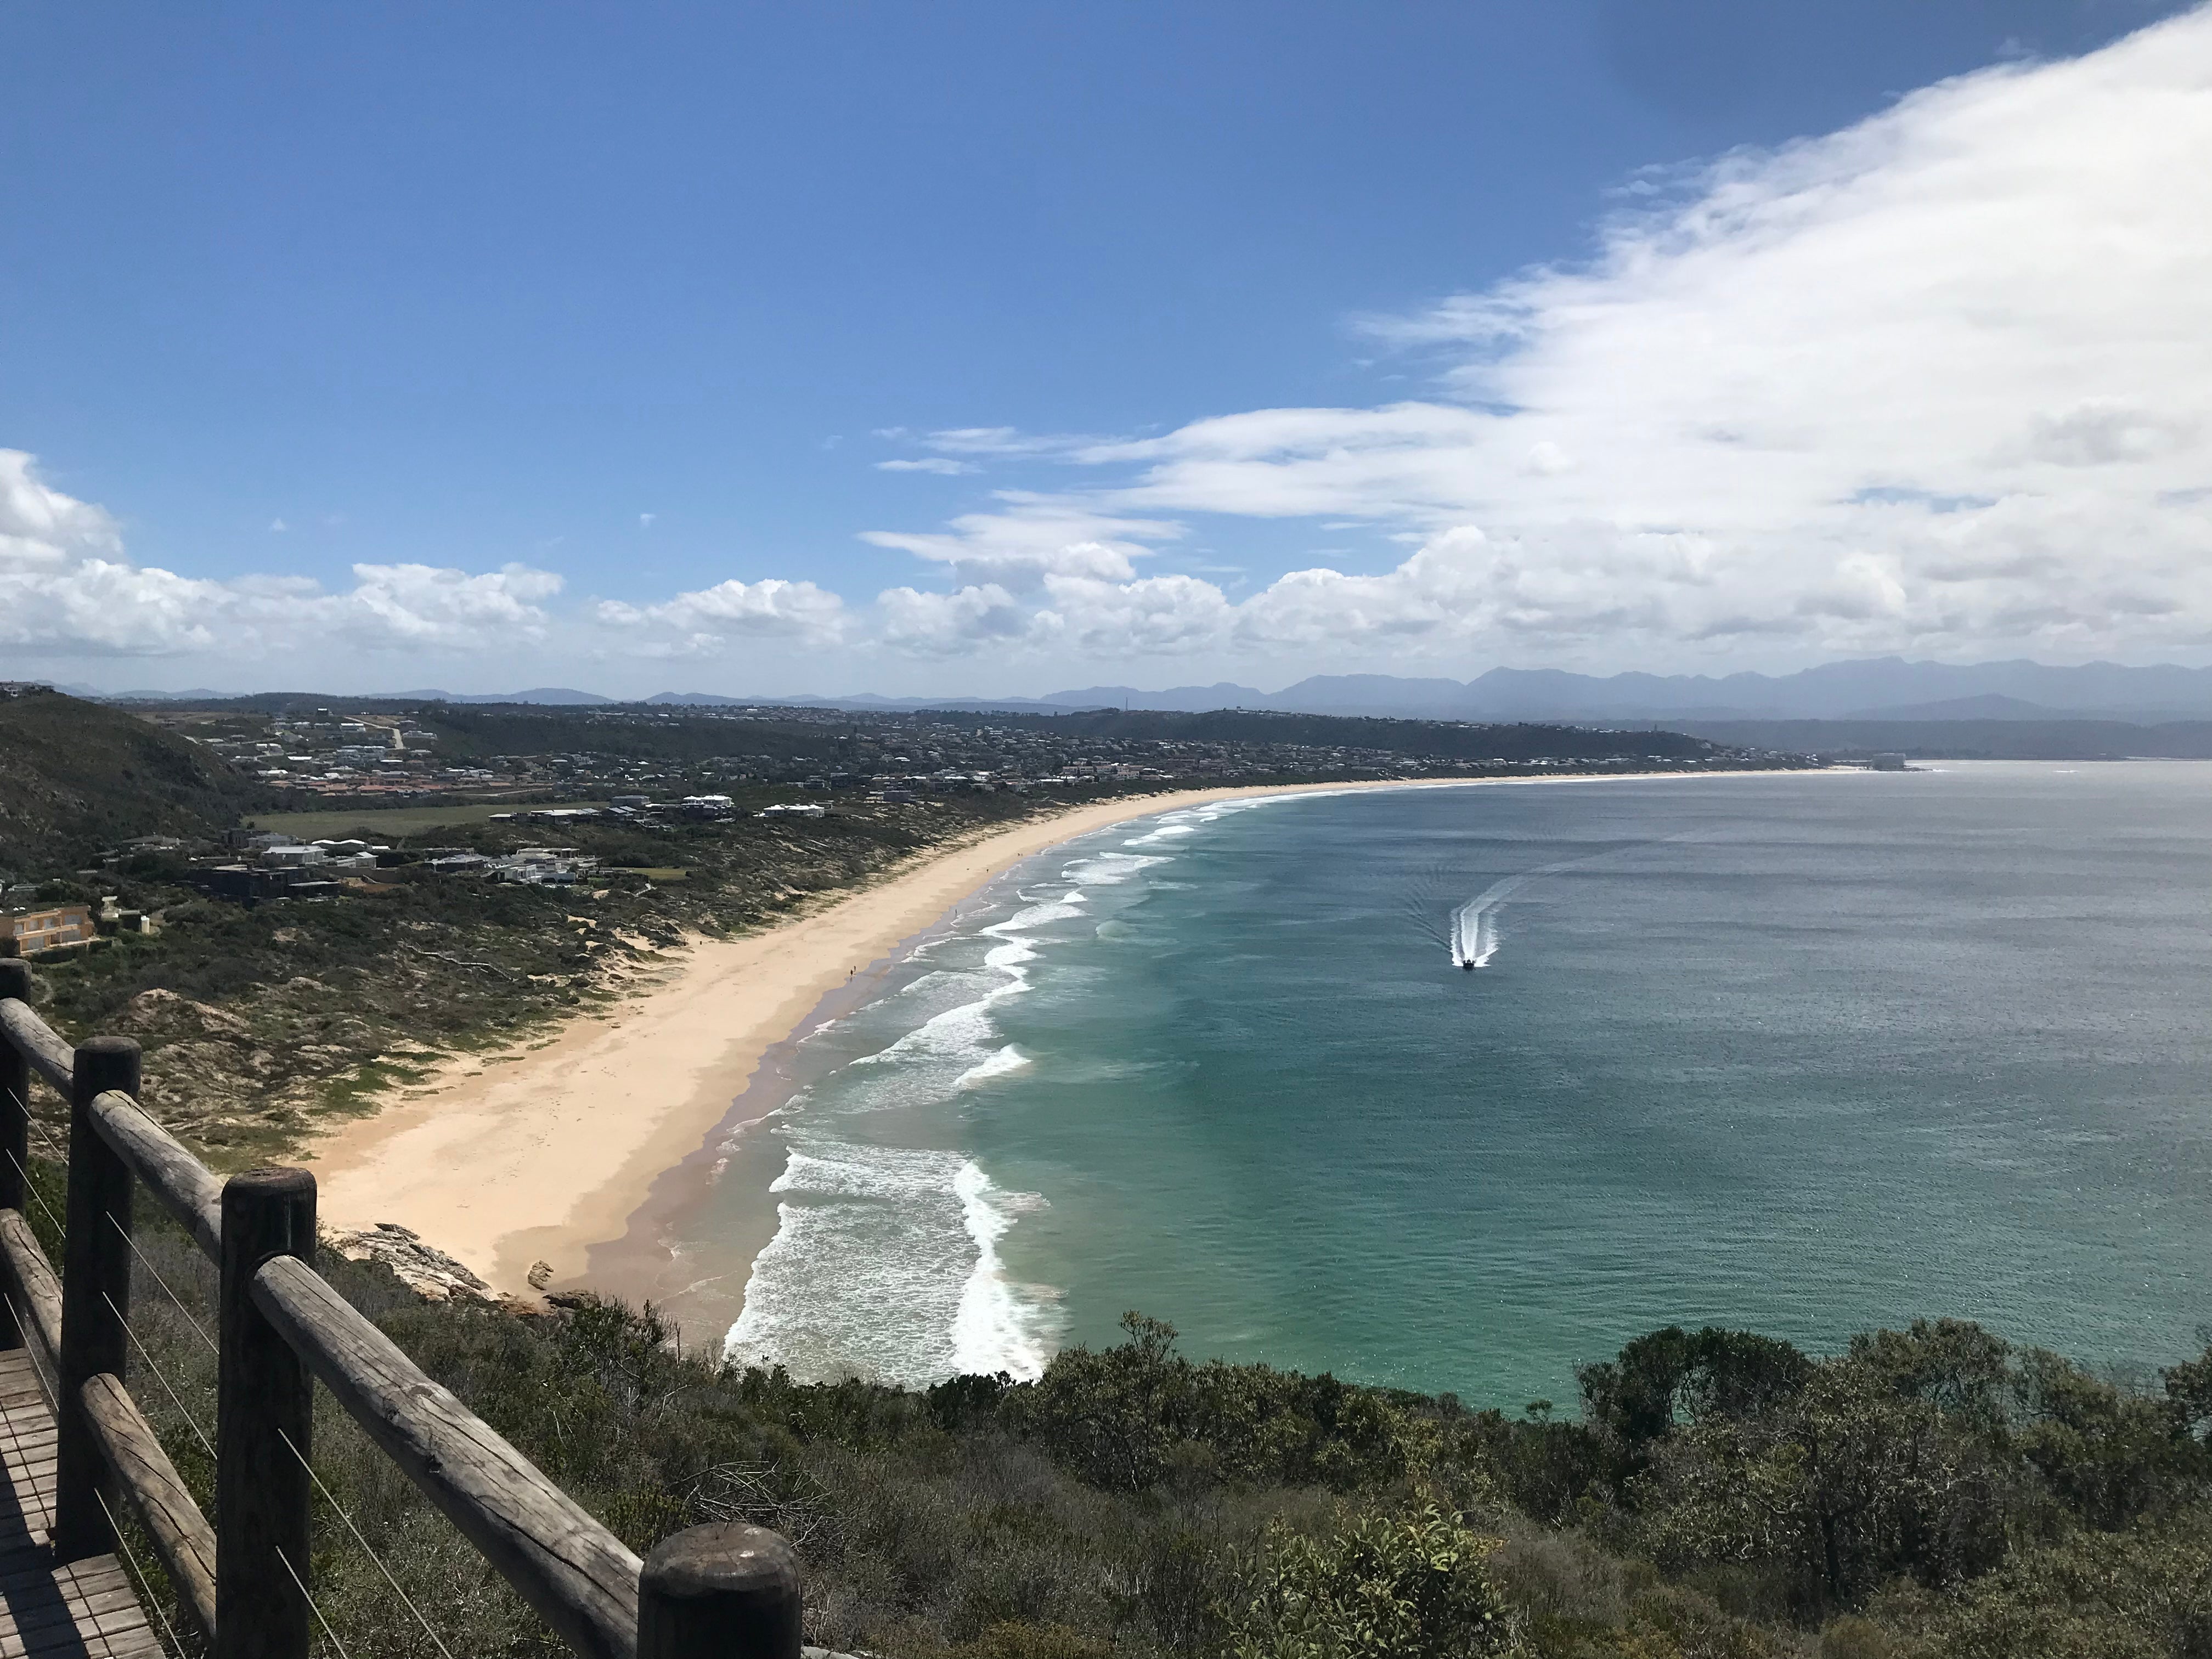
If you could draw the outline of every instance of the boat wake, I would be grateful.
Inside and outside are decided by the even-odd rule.
[[[1516,874],[1492,884],[1452,914],[1448,944],[1453,964],[1466,970],[1487,967],[1496,957],[1501,943],[1498,913],[1506,902],[1528,884],[1644,848],[1691,838],[1686,833],[1655,841],[1638,841],[1558,861]]]
[[[1500,945],[1497,912],[1510,896],[1539,875],[1552,872],[1547,869],[1527,872],[1495,883],[1452,914],[1449,946],[1455,966],[1470,969],[1489,966]]]

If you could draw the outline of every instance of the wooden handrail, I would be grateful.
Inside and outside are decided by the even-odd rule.
[[[212,1644],[216,1626],[217,1548],[216,1534],[121,1380],[110,1374],[99,1374],[88,1381],[80,1396],[93,1438],[136,1513],[180,1601],[204,1638]]]
[[[215,1627],[216,1543],[214,1533],[165,1453],[154,1431],[119,1379],[105,1372],[88,1380],[81,1396],[92,1438],[143,1523],[186,1610],[210,1640]],[[0,1210],[0,1267],[32,1352],[34,1375],[51,1407],[58,1409],[58,1384],[64,1304],[61,1285],[23,1217],[13,1210]]]
[[[775,1534],[734,1527],[695,1528],[662,1542],[650,1567],[343,1299],[293,1247],[251,1247],[237,1266],[224,1261],[226,1184],[145,1112],[136,1098],[136,1046],[103,1039],[75,1049],[27,1006],[29,981],[20,963],[0,959],[0,1073],[21,1080],[0,1103],[0,1141],[27,1163],[27,1077],[33,1071],[72,1098],[70,1274],[57,1275],[18,1207],[0,1205],[0,1274],[67,1443],[82,1449],[75,1462],[76,1553],[108,1542],[86,1522],[94,1473],[129,1498],[185,1607],[217,1654],[254,1652],[305,1659],[291,1617],[246,1632],[237,1623],[255,1605],[223,1571],[216,1538],[119,1377],[119,1358],[109,1358],[128,1304],[129,1188],[142,1182],[246,1294],[246,1302],[422,1492],[577,1654],[596,1659],[706,1659],[709,1654],[799,1659],[799,1601],[795,1557]],[[0,1170],[0,1198],[26,1198],[21,1168]],[[292,1170],[307,1207],[300,1225],[312,1234],[312,1177]],[[251,1412],[247,1402],[225,1398],[218,1414],[237,1425]],[[307,1511],[304,1486],[277,1506]],[[273,1171],[234,1181],[269,1184]],[[227,1471],[218,1446],[218,1485]]]
[[[22,1001],[12,997],[0,1002],[0,1032],[52,1086],[66,1095],[70,1088],[74,1063],[74,1048]]]
[[[510,1444],[421,1369],[305,1263],[281,1255],[268,1261],[254,1277],[252,1299],[361,1425],[574,1649],[595,1659],[625,1659],[635,1650],[640,1559]]]
[[[64,1301],[61,1284],[24,1216],[13,1209],[0,1210],[0,1264],[4,1266],[18,1316],[19,1328],[28,1341],[42,1386],[52,1400],[57,1387],[63,1320]]]
[[[221,1260],[221,1196],[223,1184],[182,1144],[146,1114],[130,1095],[109,1091],[96,1097],[89,1107],[93,1124],[103,1140],[191,1237],[211,1261]]]

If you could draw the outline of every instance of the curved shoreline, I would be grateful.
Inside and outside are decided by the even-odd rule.
[[[722,1121],[767,1057],[829,997],[861,975],[882,971],[900,944],[929,930],[963,901],[1019,862],[1091,830],[1210,800],[1315,790],[1435,786],[1385,781],[1188,790],[1096,803],[921,855],[917,861],[811,912],[738,939],[697,940],[662,984],[605,1015],[583,1016],[534,1048],[459,1058],[374,1115],[337,1126],[310,1142],[324,1225],[349,1231],[393,1221],[435,1243],[506,1294],[531,1297],[530,1271],[543,1261],[558,1282],[580,1276],[590,1246],[618,1241],[658,1177],[685,1159]]]
[[[863,1000],[905,945],[944,922],[959,905],[1019,863],[1091,831],[1212,800],[1329,791],[1480,787],[1769,774],[1668,772],[1513,779],[1390,780],[1183,790],[1091,804],[932,853],[814,911],[741,939],[696,941],[661,984],[604,1015],[583,1016],[532,1048],[461,1058],[374,1115],[337,1126],[310,1142],[324,1225],[346,1231],[397,1222],[437,1244],[503,1293],[529,1298],[533,1266],[548,1265],[553,1284],[580,1280],[592,1247],[619,1243],[661,1176],[689,1160],[726,1119],[770,1056],[848,986]]]

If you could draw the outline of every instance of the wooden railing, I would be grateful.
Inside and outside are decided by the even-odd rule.
[[[313,1626],[309,1538],[313,1389],[319,1382],[575,1653],[588,1659],[799,1659],[801,1603],[794,1553],[776,1533],[731,1523],[696,1527],[662,1541],[644,1562],[337,1294],[315,1271],[315,1180],[303,1169],[262,1169],[221,1180],[139,1107],[140,1050],[127,1038],[96,1037],[73,1048],[33,1012],[27,965],[0,957],[0,1281],[8,1293],[0,1345],[27,1346],[59,1427],[53,1549],[58,1563],[114,1552],[118,1502],[136,1514],[184,1609],[218,1659],[305,1659]],[[134,1189],[143,1185],[219,1268],[216,1520],[210,1525],[125,1387]],[[26,1219],[29,1089],[35,1075],[70,1101],[64,1263],[58,1278]]]

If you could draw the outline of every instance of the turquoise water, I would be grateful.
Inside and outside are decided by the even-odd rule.
[[[2212,766],[1988,764],[1906,775],[1796,775],[1310,795],[1200,809],[1115,827],[1031,862],[895,976],[893,990],[801,1043],[791,1103],[727,1152],[720,1183],[680,1224],[703,1258],[771,1176],[780,1206],[774,1240],[753,1261],[731,1351],[811,1374],[929,1380],[963,1368],[1034,1372],[1060,1342],[1109,1340],[1125,1308],[1171,1320],[1192,1350],[1509,1403],[1573,1397],[1571,1368],[1664,1322],[1726,1322],[1832,1350],[1853,1331],[1923,1315],[1967,1316],[2100,1365],[2170,1362],[2212,1316]]]

